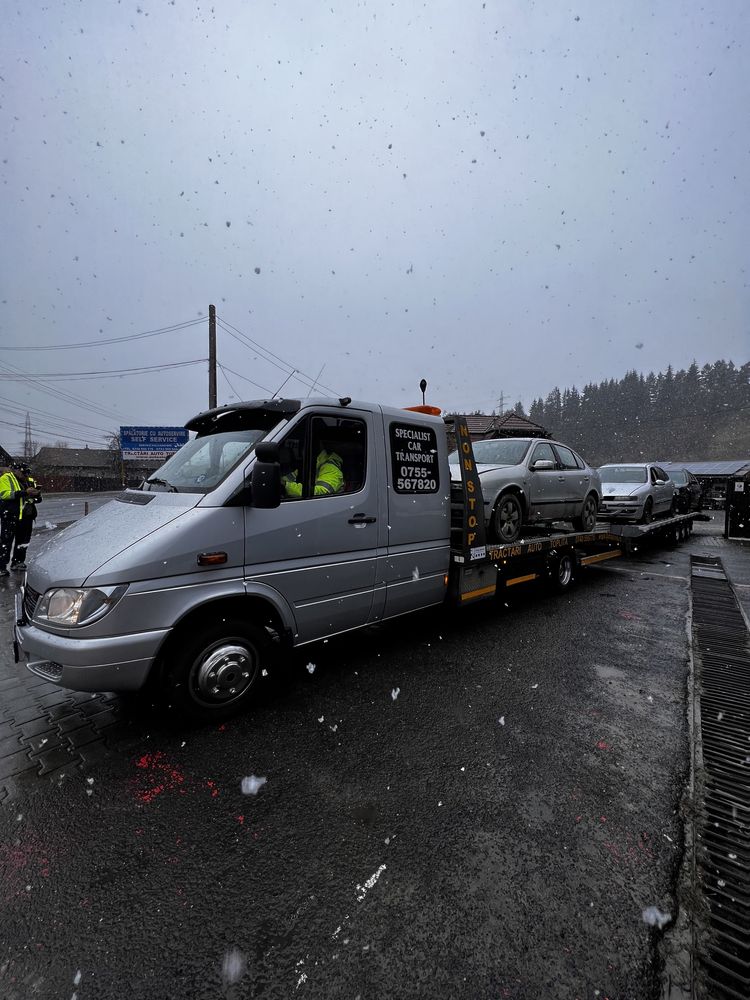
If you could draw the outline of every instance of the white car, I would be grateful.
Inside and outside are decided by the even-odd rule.
[[[613,520],[630,520],[647,524],[658,514],[674,514],[676,509],[676,486],[664,469],[652,463],[607,464],[599,468],[603,493],[600,514]]]

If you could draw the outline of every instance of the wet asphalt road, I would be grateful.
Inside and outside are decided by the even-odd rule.
[[[0,996],[9,1000],[40,998],[335,998],[646,998],[659,996],[659,935],[640,918],[644,906],[675,913],[674,895],[682,847],[681,801],[689,764],[686,718],[688,553],[724,546],[713,525],[696,525],[696,535],[682,547],[591,568],[570,593],[559,597],[529,588],[510,602],[410,617],[291,655],[268,685],[255,711],[223,725],[197,728],[129,709],[114,695],[71,694],[22,672],[9,655],[12,583],[0,585],[0,875],[5,890],[0,905]],[[255,796],[242,794],[241,779],[253,775],[268,779]],[[747,583],[748,551],[731,555]]]

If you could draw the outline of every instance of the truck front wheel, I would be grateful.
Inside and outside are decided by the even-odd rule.
[[[270,649],[270,642],[266,631],[236,618],[228,618],[220,622],[199,628],[193,636],[182,633],[175,636],[163,656],[162,689],[167,703],[181,715],[199,721],[223,720],[236,714],[248,706],[256,692]]]

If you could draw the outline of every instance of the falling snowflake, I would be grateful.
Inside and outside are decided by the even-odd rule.
[[[257,777],[254,775],[243,777],[241,784],[242,793],[246,795],[256,795],[260,789],[267,781],[267,777]]]
[[[310,662],[309,662],[306,666],[307,671],[312,675],[316,669],[316,665],[314,663]]]
[[[671,922],[672,918],[671,914],[662,912],[657,906],[650,906],[642,910],[642,918],[644,922],[650,926],[657,926],[659,930]]]
[[[391,694],[392,699],[395,701],[398,697],[400,692],[400,688],[396,687],[397,688],[392,689]]]

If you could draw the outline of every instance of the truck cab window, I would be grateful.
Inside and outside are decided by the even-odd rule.
[[[364,486],[366,462],[366,425],[362,420],[319,415],[310,418],[297,425],[281,445],[280,454],[282,481],[286,500],[321,498],[334,495],[355,493]]]

